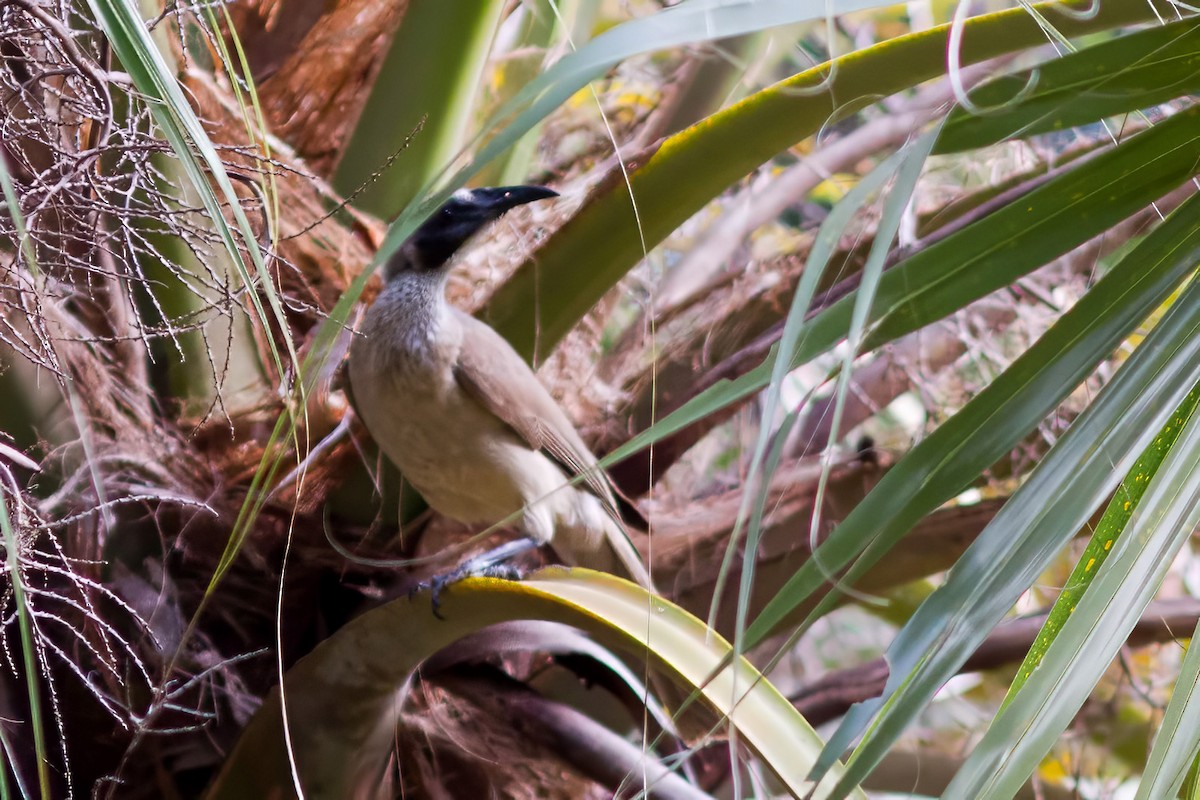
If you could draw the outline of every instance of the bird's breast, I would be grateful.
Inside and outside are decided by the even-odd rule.
[[[496,523],[545,497],[564,485],[567,479],[561,469],[541,452],[533,450],[506,424],[465,391],[454,376],[463,339],[462,323],[451,313],[421,313],[422,306],[404,300],[400,293],[392,291],[371,309],[351,349],[349,375],[357,411],[380,448],[437,512],[467,523]],[[541,535],[547,538],[554,524],[547,522]],[[556,494],[562,502],[576,490]],[[559,516],[547,509],[547,519]]]
[[[524,502],[520,467],[513,462],[524,454],[534,455],[507,426],[476,403],[459,386],[453,374],[453,361],[442,354],[393,348],[384,358],[351,353],[350,376],[357,410],[379,447],[438,512],[468,523],[495,522],[519,510]]]

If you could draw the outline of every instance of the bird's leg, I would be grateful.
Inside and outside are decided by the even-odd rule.
[[[451,574],[452,580],[475,576],[506,577],[514,580],[520,577],[520,571],[513,565],[506,563],[521,554],[537,548],[541,545],[537,540],[529,537],[523,537],[505,543],[466,561]]]
[[[540,546],[540,542],[532,538],[524,537],[503,544],[484,553],[469,559],[449,573],[435,577],[419,588],[430,588],[432,608],[435,617],[442,618],[439,609],[441,592],[447,587],[469,577],[497,577],[513,580],[519,579],[521,575],[520,570],[507,562],[519,555]]]

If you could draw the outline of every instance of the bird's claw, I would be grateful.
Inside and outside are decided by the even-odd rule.
[[[438,620],[445,620],[444,616],[440,613],[441,594],[444,589],[467,576],[461,573],[461,568],[444,575],[435,576],[428,581],[422,581],[412,588],[409,593],[409,600],[414,599],[418,594],[428,591],[430,595],[432,613]]]
[[[430,591],[431,608],[433,615],[440,620],[446,619],[440,611],[442,593],[445,589],[462,580],[472,577],[488,577],[516,581],[523,577],[522,570],[510,564],[495,562],[483,559],[471,559],[448,573],[436,576],[427,581],[418,584],[408,593],[411,601],[419,592]]]

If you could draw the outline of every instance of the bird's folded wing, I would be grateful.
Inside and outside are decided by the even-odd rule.
[[[584,476],[583,484],[600,499],[614,519],[619,519],[616,502],[606,476],[596,465],[596,461],[565,414],[524,361],[501,336],[488,326],[464,313],[458,312],[462,324],[463,340],[459,358],[454,369],[455,378],[464,391],[506,424],[533,449],[544,452],[562,467],[569,477]]]

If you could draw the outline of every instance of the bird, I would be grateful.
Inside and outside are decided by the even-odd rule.
[[[559,196],[544,186],[519,185],[458,190],[410,236],[384,266],[385,285],[363,317],[350,349],[348,371],[355,409],[375,442],[436,512],[469,525],[493,525],[514,520],[523,537],[469,561],[453,575],[478,574],[528,548],[549,545],[565,563],[617,574],[651,589],[650,575],[622,523],[611,483],[561,407],[555,401],[523,358],[492,327],[448,303],[444,291],[455,255],[466,241],[515,206]]]

